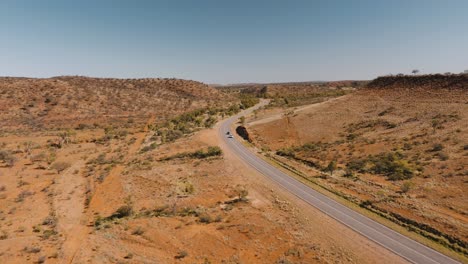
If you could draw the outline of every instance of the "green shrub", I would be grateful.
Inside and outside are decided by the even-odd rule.
[[[356,177],[353,172],[352,170],[348,169],[346,169],[344,175],[343,173],[343,177],[348,178],[354,178]]]
[[[126,205],[119,207],[116,211],[112,216],[114,218],[122,218],[130,216],[133,214],[133,209],[131,205]]]
[[[132,235],[143,235],[145,231],[144,230],[142,227],[139,226],[137,227],[132,231]]]
[[[353,160],[347,163],[346,167],[350,172],[355,171],[362,173],[366,172],[366,168],[367,164],[366,160],[360,159],[362,160]]]
[[[221,156],[222,154],[222,150],[217,146],[211,146],[204,150],[198,150],[194,152],[184,152],[180,153],[167,157],[165,157],[161,159],[162,161],[176,159],[188,158],[203,159],[216,156]]]
[[[259,103],[259,98],[249,95],[245,94],[241,94],[240,97],[241,101],[240,106],[241,109],[246,109],[251,107]]]
[[[295,156],[294,151],[292,148],[282,148],[284,149],[280,149],[276,151],[276,154],[280,156],[290,157],[294,157]]]
[[[440,151],[444,148],[442,144],[438,143],[436,144],[434,144],[431,149],[430,151],[435,152]]]
[[[401,185],[400,190],[402,193],[406,193],[412,188],[413,184],[411,182],[407,181],[406,181]]]
[[[8,238],[8,234],[5,230],[1,230],[0,235],[0,240],[4,240]]]
[[[176,254],[175,259],[181,259],[186,257],[187,255],[188,257],[188,253],[185,251],[179,251],[177,255]]]
[[[4,150],[0,150],[0,161],[3,161],[8,167],[12,167],[17,160],[17,158],[15,157],[11,151]]]
[[[446,154],[442,152],[439,152],[435,155],[440,159],[438,160],[445,161],[449,159],[449,156]]]
[[[209,128],[214,127],[212,126],[216,123],[217,119],[212,116],[209,116],[205,121],[204,126],[207,128]]]
[[[204,214],[200,214],[199,217],[199,221],[202,223],[207,223],[207,224],[212,222],[213,221],[210,215],[206,213],[202,213]]]
[[[42,153],[39,153],[35,155],[31,156],[30,160],[33,162],[37,162],[46,161],[47,159],[47,154],[44,152],[40,152]]]
[[[383,153],[378,155],[372,156],[367,157],[369,158],[350,161],[347,165],[347,169],[351,171],[357,171],[361,173],[370,172],[375,174],[379,174],[384,175],[390,180],[400,180],[412,178],[414,174],[414,170],[409,164],[405,159],[404,161],[402,154],[396,152],[391,153]]]
[[[333,160],[327,165],[326,170],[327,171],[330,173],[331,176],[336,169],[337,167],[337,162],[334,160]]]
[[[372,173],[381,174],[385,175],[388,179],[393,180],[400,180],[412,178],[414,171],[409,165],[407,161],[402,159],[400,155],[396,153],[388,153],[384,154],[381,154],[373,157],[369,160],[373,163],[371,169]]]
[[[142,148],[141,151],[142,152],[146,152],[154,149],[158,146],[157,145],[156,143],[153,143],[149,145]]]

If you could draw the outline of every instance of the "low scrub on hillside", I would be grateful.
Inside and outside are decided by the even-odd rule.
[[[167,157],[162,158],[161,161],[166,161],[176,159],[190,158],[199,159],[203,159],[211,157],[221,156],[222,155],[222,151],[219,147],[215,146],[211,146],[204,150],[198,150],[194,152],[184,152],[180,153]]]
[[[17,159],[13,154],[11,151],[4,150],[0,150],[0,162],[2,162],[6,165],[5,166],[9,167],[13,166]]]
[[[240,95],[240,104],[233,104],[227,107],[221,108],[216,108],[212,107],[199,109],[179,115],[162,124],[156,125],[153,129],[155,132],[152,138],[153,141],[160,141],[160,143],[172,142],[184,136],[195,132],[204,128],[211,128],[216,122],[222,118],[236,114],[243,109],[249,108],[255,105],[259,102],[258,98],[247,95]]]
[[[160,118],[168,118],[181,113],[210,106],[220,107],[227,103],[235,102],[235,98],[224,94],[205,84],[189,80],[167,79],[128,79],[94,78],[71,76],[44,79],[0,77],[0,100],[2,107],[0,111],[0,120],[3,124],[1,130],[19,126],[37,129],[59,127],[75,127],[79,129],[94,128],[95,124],[102,125],[114,124],[118,122],[122,124],[131,119],[137,122],[144,122],[149,116],[154,115]],[[78,122],[68,122],[73,119]]]
[[[419,75],[412,75],[414,76],[400,74],[398,75],[393,75],[380,77],[370,82],[367,86],[369,88],[383,89],[406,88],[415,88],[422,89],[420,88],[441,89],[468,89],[468,74],[441,74]]]
[[[279,94],[268,97],[272,99],[272,100],[268,107],[293,107],[310,104],[319,103],[331,98],[337,97],[345,95],[351,91],[337,89],[339,90],[330,90],[316,91],[308,93],[300,94]]]
[[[347,130],[348,132],[353,133],[357,131],[364,130],[374,130],[379,127],[381,127],[387,129],[391,129],[397,127],[397,124],[381,119],[374,119],[370,120],[366,120],[349,124]]]
[[[286,157],[291,158],[306,164],[307,165],[319,169],[325,169],[326,160],[322,159],[321,154],[322,152],[326,151],[330,144],[326,143],[318,142],[310,142],[303,145],[299,146],[284,148],[277,150],[276,153],[277,155]]]
[[[240,94],[240,101],[241,99],[240,108],[242,109],[246,109],[251,107],[259,103],[259,98],[251,95],[245,94]]]
[[[363,159],[359,159],[351,161],[347,164],[347,168],[351,171],[356,171],[362,173],[370,173],[384,175],[390,180],[400,180],[409,179],[413,177],[415,173],[415,168],[409,164],[408,160],[405,160],[402,154],[398,152],[394,152],[390,153],[383,153],[376,155],[372,155],[368,157]]]

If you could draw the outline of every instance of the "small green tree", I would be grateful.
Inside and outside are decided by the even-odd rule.
[[[326,169],[329,173],[330,172],[331,177],[333,173],[336,170],[337,166],[337,164],[335,160],[332,160],[328,165]]]
[[[407,193],[413,186],[412,182],[408,181],[406,181],[401,185],[400,189],[402,193]]]
[[[245,187],[246,186],[237,185],[236,188],[236,192],[238,196],[238,199],[241,201],[247,201],[248,191]]]
[[[244,125],[245,125],[245,117],[243,116],[242,115],[239,119],[241,124]]]

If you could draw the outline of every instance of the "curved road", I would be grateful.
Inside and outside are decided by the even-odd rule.
[[[312,189],[294,178],[289,176],[257,156],[250,150],[234,138],[228,138],[226,134],[230,129],[231,125],[238,120],[241,115],[247,115],[257,108],[267,103],[263,102],[258,105],[226,120],[219,127],[218,132],[232,152],[238,156],[248,164],[262,174],[299,198],[311,205],[360,234],[402,257],[412,263],[437,264],[441,264],[460,263],[440,253],[380,224],[361,214]]]

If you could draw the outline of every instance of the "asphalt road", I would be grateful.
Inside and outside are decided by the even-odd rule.
[[[259,157],[235,138],[228,138],[226,132],[236,133],[230,130],[231,125],[238,120],[241,115],[247,115],[262,105],[258,105],[228,119],[221,124],[218,132],[223,139],[230,150],[249,165],[271,180],[299,198],[311,205],[365,237],[384,247],[412,263],[419,263],[430,264],[434,263],[446,264],[459,262],[440,253],[380,224],[361,214],[353,210],[314,190],[268,163]]]

